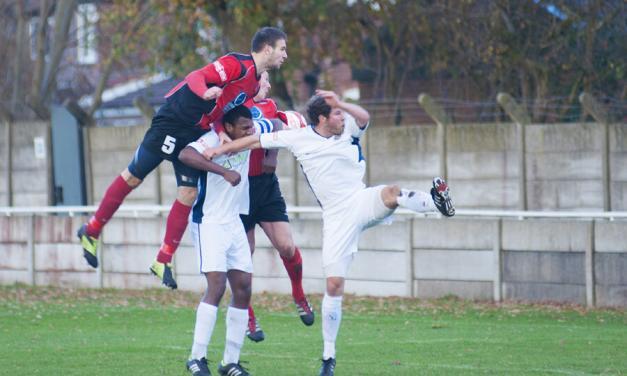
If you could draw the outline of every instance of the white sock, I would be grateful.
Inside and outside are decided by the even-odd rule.
[[[425,212],[436,211],[437,209],[430,194],[420,191],[414,191],[405,189],[401,189],[401,194],[397,198],[397,203],[401,206],[416,212]]]
[[[193,342],[191,355],[190,359],[200,359],[207,356],[207,348],[211,338],[215,325],[218,307],[202,302],[198,306],[197,311]]]
[[[227,311],[226,324],[226,342],[223,360],[223,364],[238,363],[240,354],[241,347],[243,346],[248,320],[248,309],[240,309],[229,306]]]
[[[342,296],[330,296],[325,293],[322,303],[322,327],[324,344],[323,359],[335,358],[335,343],[338,334],[342,316]]]

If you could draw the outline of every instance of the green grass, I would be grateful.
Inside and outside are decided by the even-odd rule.
[[[589,310],[576,306],[475,303],[452,298],[428,301],[394,298],[384,299],[347,296],[344,301],[344,315],[338,341],[337,375],[599,375],[627,375],[627,315],[625,310]],[[19,285],[0,287],[0,375],[187,375],[184,366],[191,345],[198,294],[164,290],[133,291],[36,288]],[[288,296],[262,294],[253,297],[267,339],[259,344],[246,341],[242,355],[253,375],[317,375],[321,352],[321,332],[319,315],[313,327],[304,327],[297,317]],[[221,359],[224,342],[224,303],[209,351],[209,359],[214,375],[216,361]],[[316,309],[320,308],[320,296],[314,296],[312,300]]]

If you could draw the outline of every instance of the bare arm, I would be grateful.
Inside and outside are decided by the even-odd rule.
[[[221,176],[233,186],[238,185],[241,180],[241,176],[236,172],[225,168],[207,159],[193,147],[187,146],[179,153],[179,160],[185,164],[196,169],[213,173]]]
[[[340,100],[336,93],[331,91],[321,90],[316,90],[316,94],[322,96],[329,105],[333,107],[337,107],[341,109],[349,114],[354,117],[357,124],[360,128],[364,128],[368,123],[370,119],[370,116],[367,110],[360,106],[356,104],[348,103]]]
[[[204,158],[211,159],[216,156],[233,153],[239,152],[243,150],[250,149],[257,149],[261,148],[260,137],[257,133],[249,136],[243,137],[226,144],[221,145],[215,148],[210,148],[206,150],[203,154]]]

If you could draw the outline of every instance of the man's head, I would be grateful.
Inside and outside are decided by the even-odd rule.
[[[260,87],[258,92],[254,98],[257,101],[263,100],[263,99],[267,98],[269,92],[271,88],[271,85],[269,79],[269,75],[267,71],[261,74],[261,77],[259,81]]]
[[[287,35],[281,30],[274,27],[263,27],[257,31],[253,37],[251,49],[256,62],[258,66],[259,71],[265,71],[269,69],[279,68],[287,58],[286,45]]]
[[[224,114],[222,121],[226,132],[230,138],[234,140],[243,137],[253,134],[254,130],[254,127],[252,119],[252,115],[249,109],[243,105],[239,105]]]
[[[315,95],[307,102],[307,113],[314,127],[318,128],[318,127],[333,135],[341,135],[344,130],[344,116],[343,111],[339,108],[330,106],[321,95]]]

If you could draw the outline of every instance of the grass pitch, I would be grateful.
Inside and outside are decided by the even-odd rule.
[[[344,313],[338,341],[336,375],[622,375],[627,374],[627,312],[623,310],[589,310],[576,306],[473,303],[453,298],[426,301],[394,298],[366,298],[347,296],[344,300]],[[165,290],[122,291],[118,290],[82,290],[18,286],[0,286],[0,375],[187,375],[184,367],[192,341],[195,311],[200,294]],[[317,313],[315,326],[305,327],[301,323],[288,296],[262,294],[252,297],[267,339],[259,343],[245,342],[242,357],[252,375],[317,375],[321,355],[320,295],[311,298]],[[225,310],[223,302],[208,354],[213,375],[223,350]]]

